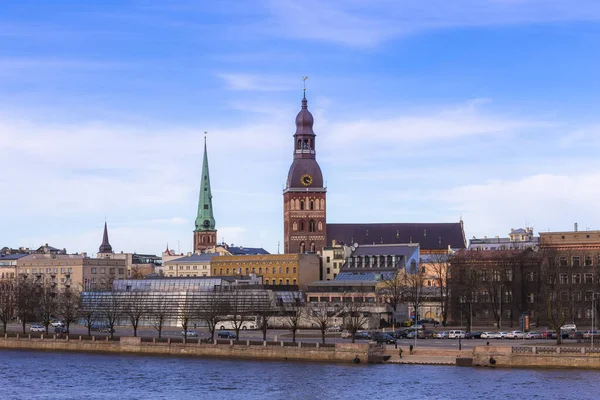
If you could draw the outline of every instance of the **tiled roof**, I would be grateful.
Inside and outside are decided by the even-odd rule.
[[[0,254],[0,259],[3,260],[17,260],[28,255],[29,254]]]
[[[355,243],[360,245],[373,244],[388,244],[419,243],[421,250],[437,250],[450,248],[457,249],[466,248],[462,222],[456,223],[377,223],[337,224],[327,223],[327,243],[329,247],[334,239],[337,243],[344,243],[348,245]]]
[[[391,279],[395,276],[396,272],[370,272],[347,272],[341,271],[336,277],[333,281],[377,281]]]

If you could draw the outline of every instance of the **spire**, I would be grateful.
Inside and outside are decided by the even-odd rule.
[[[107,226],[107,222],[105,221],[103,237],[102,243],[99,248],[99,253],[111,253],[113,252],[112,247],[109,242],[108,235]]]
[[[205,132],[203,164],[198,207],[197,217],[195,223],[195,231],[215,231],[215,222],[213,214],[212,199],[212,195],[210,183],[206,137],[206,132]]]

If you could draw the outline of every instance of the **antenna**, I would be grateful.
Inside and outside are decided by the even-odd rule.
[[[280,254],[280,241],[278,241],[277,247],[277,249],[278,247],[277,254]]]

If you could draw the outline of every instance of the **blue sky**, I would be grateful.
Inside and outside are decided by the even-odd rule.
[[[307,95],[315,120],[318,158],[328,185],[328,222],[455,222],[463,217],[467,236],[505,236],[510,229],[532,224],[536,231],[570,230],[577,221],[581,229],[600,229],[600,115],[600,2],[589,0],[567,1],[548,0],[314,1],[44,1],[4,2],[0,16],[0,182],[3,189],[0,245],[36,247],[46,242],[73,251],[97,252],[106,216],[114,250],[160,253],[166,245],[190,251],[201,169],[203,131],[207,131],[218,238],[237,245],[260,246],[274,252],[282,238],[282,189],[292,157],[293,122],[302,98],[302,76],[308,76]]]

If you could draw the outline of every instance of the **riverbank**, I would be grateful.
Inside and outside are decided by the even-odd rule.
[[[28,335],[24,336],[10,337],[4,335],[0,340],[0,348],[55,351],[63,351],[101,353],[121,353],[188,356],[226,358],[313,361],[343,363],[382,363],[386,358],[383,347],[374,344],[362,343],[337,343],[324,346],[317,343],[266,342],[252,341],[216,340],[211,343],[196,340],[184,341],[158,341],[153,338],[125,337],[112,341],[107,337],[103,340],[97,340],[94,336],[86,340],[81,336],[75,337],[58,337],[54,335],[48,337],[32,338]]]

